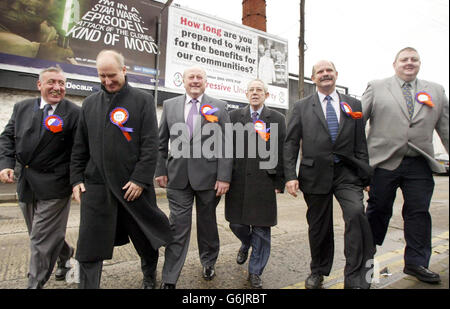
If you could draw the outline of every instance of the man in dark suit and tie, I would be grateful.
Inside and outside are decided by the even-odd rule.
[[[376,244],[381,246],[387,232],[398,187],[402,190],[404,201],[402,211],[404,222],[404,232],[406,244],[404,259],[405,263],[404,272],[428,283],[439,283],[440,275],[428,269],[431,253],[431,240],[432,224],[429,209],[434,187],[433,172],[445,172],[445,168],[434,159],[433,135],[434,129],[438,133],[447,152],[449,148],[449,103],[443,87],[433,82],[417,79],[421,63],[419,54],[414,48],[406,47],[398,52],[393,63],[395,75],[385,79],[370,82],[362,98],[362,103],[365,121],[370,120],[370,128],[368,134],[368,146],[370,157],[370,163],[375,169],[373,180],[370,186],[367,214]]]
[[[70,268],[67,262],[73,254],[74,250],[65,240],[66,229],[70,206],[71,188],[69,181],[69,168],[71,151],[77,126],[80,108],[72,102],[64,99],[66,79],[61,69],[57,67],[51,67],[43,70],[40,74],[37,86],[41,93],[41,98],[24,100],[14,105],[13,113],[0,138],[0,178],[3,183],[14,183],[14,168],[17,161],[20,173],[17,185],[19,205],[23,213],[30,237],[30,245],[31,253],[28,277],[28,288],[42,288],[49,278],[57,261],[58,266],[55,276],[56,280],[64,280],[67,272]]]
[[[341,206],[345,223],[345,249],[346,265],[344,271],[345,280],[344,284],[345,288],[361,288],[366,289],[370,287],[373,264],[374,247],[369,224],[365,214],[363,200],[363,188],[369,184],[371,172],[368,162],[368,153],[361,111],[361,103],[354,98],[337,93],[335,87],[338,74],[333,63],[323,60],[314,65],[311,79],[316,84],[317,92],[296,103],[288,121],[284,155],[286,187],[290,195],[297,196],[298,188],[302,191],[308,207],[307,214],[307,221],[309,225],[309,241],[311,253],[311,273],[304,284],[307,289],[322,288],[323,276],[328,276],[332,266],[334,251],[333,216],[333,194]],[[295,170],[301,144],[300,166],[297,177]]]
[[[183,80],[186,94],[165,101],[159,127],[159,134],[160,140],[158,161],[155,176],[160,187],[167,187],[167,196],[169,203],[170,219],[174,240],[166,247],[161,288],[167,289],[175,287],[185,261],[188,249],[191,230],[192,210],[194,197],[196,201],[197,222],[197,239],[201,263],[203,267],[203,276],[205,280],[211,280],[215,274],[215,265],[219,251],[219,238],[216,219],[216,208],[221,196],[228,191],[232,170],[232,159],[224,157],[223,149],[225,145],[225,124],[230,122],[230,118],[226,110],[226,104],[205,94],[206,82],[206,72],[200,67],[190,67],[183,73]],[[204,142],[213,140],[218,143],[212,145],[214,149],[208,154],[204,153]],[[169,153],[169,142],[171,146]]]

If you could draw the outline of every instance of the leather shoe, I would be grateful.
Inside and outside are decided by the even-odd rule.
[[[165,282],[161,283],[161,285],[160,289],[176,289],[176,285],[175,284],[163,283]]]
[[[212,280],[215,275],[215,270],[214,265],[211,266],[203,267],[203,278],[206,280]]]
[[[237,264],[241,264],[240,265],[245,263],[248,257],[248,249],[246,250],[242,248],[240,248],[238,252],[236,260]]]
[[[322,287],[323,280],[323,276],[315,273],[313,273],[309,275],[305,282],[305,288],[308,289],[321,289]]]
[[[150,277],[144,277],[142,287],[142,289],[154,289],[156,286],[156,276]]]
[[[63,261],[58,258],[57,264],[57,268],[55,274],[55,280],[58,281],[64,281],[67,273],[71,268],[72,267],[66,267],[67,262],[71,259],[74,253],[74,248],[70,247],[70,252],[69,257],[68,259]]]
[[[252,288],[257,289],[261,289],[262,287],[262,281],[259,275],[255,274],[249,274],[249,278],[248,279],[250,282]]]
[[[415,277],[419,280],[428,283],[439,283],[440,281],[440,275],[431,271],[425,267],[416,265],[408,264],[406,264],[403,271],[406,274],[411,275]]]

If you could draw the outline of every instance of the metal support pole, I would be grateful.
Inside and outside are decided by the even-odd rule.
[[[160,75],[160,68],[159,70],[160,64],[160,50],[161,38],[160,40],[161,32],[161,25],[162,15],[165,9],[169,7],[172,3],[175,0],[168,0],[165,4],[163,8],[161,10],[158,17],[157,28],[157,41],[158,51],[156,57],[156,66],[155,91],[154,99],[155,101],[155,108],[157,108],[158,96],[159,79]]]

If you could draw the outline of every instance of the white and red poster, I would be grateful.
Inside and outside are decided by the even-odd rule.
[[[288,95],[287,40],[272,36],[264,32],[185,9],[177,7],[169,7],[165,78],[165,87],[169,89],[183,89],[182,74],[187,67],[194,65],[200,65],[206,70],[208,83],[206,93],[221,99],[242,102],[247,102],[245,95],[248,82],[254,78],[259,78],[265,81],[269,88],[270,97],[265,102],[269,106],[288,109]]]

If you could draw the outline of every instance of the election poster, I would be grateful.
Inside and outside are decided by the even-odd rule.
[[[157,20],[163,3],[147,0],[36,0],[32,1],[14,0],[0,1],[0,65],[5,64],[21,68],[27,72],[35,68],[41,68],[51,65],[58,64],[68,73],[76,74],[80,76],[96,76],[95,62],[98,52],[104,49],[114,49],[121,52],[125,56],[129,80],[138,83],[150,85],[154,84],[156,72],[155,68],[156,56],[159,51],[156,41],[157,29]]]
[[[270,95],[266,101],[267,105],[279,108],[288,109],[288,80],[287,55],[288,45],[287,40],[247,27],[206,15],[192,10],[179,7],[169,7],[168,21],[165,72],[165,87],[169,89],[183,89],[182,76],[183,71],[188,67],[196,64],[201,66],[207,71],[207,82],[206,93],[221,99],[242,102],[248,102],[245,95],[248,82],[255,78],[263,79],[268,86]]]

